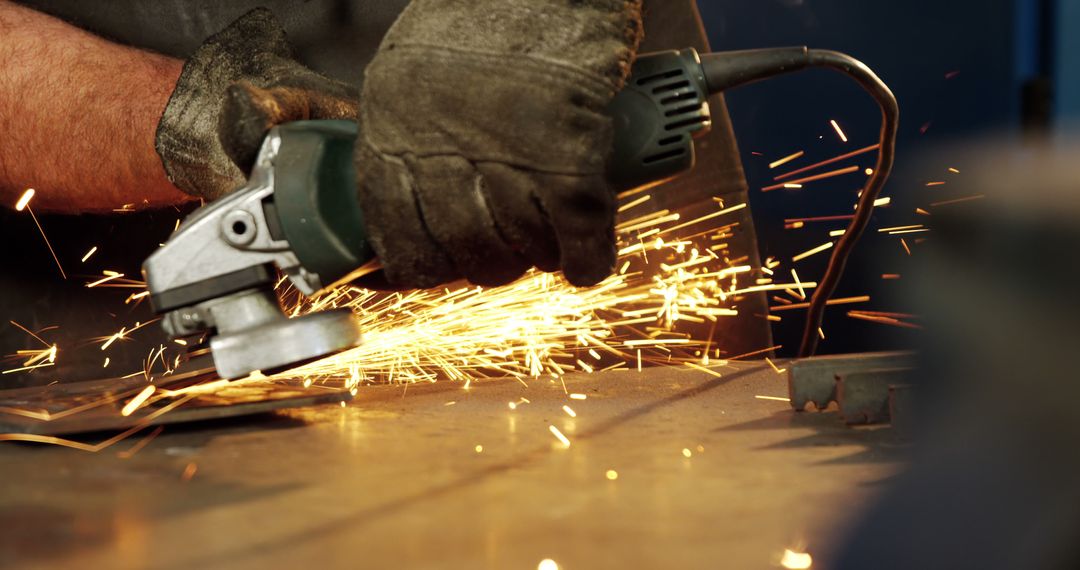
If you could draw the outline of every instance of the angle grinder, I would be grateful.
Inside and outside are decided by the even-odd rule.
[[[276,373],[357,347],[363,341],[358,319],[346,308],[287,318],[274,291],[281,274],[308,297],[351,280],[377,260],[364,232],[364,216],[356,196],[356,175],[352,161],[357,125],[347,121],[306,121],[277,126],[267,134],[247,185],[192,213],[161,248],[146,260],[143,269],[152,305],[170,338],[200,338],[208,341],[218,374],[225,379],[243,378],[256,371]],[[795,48],[699,55],[694,49],[640,55],[625,86],[608,108],[616,133],[609,177],[614,192],[661,182],[692,169],[695,162],[694,139],[712,127],[708,98],[729,88],[812,66],[834,67],[860,78],[868,90],[889,91],[865,66],[842,54]],[[874,176],[883,183],[892,163],[887,140],[881,156],[888,158]],[[876,197],[881,185],[872,179],[865,193]]]

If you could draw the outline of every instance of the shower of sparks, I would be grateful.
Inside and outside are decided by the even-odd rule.
[[[348,388],[372,382],[412,383],[445,380],[467,383],[492,378],[514,378],[525,384],[535,379],[556,380],[575,370],[589,373],[625,367],[640,359],[646,363],[676,365],[701,358],[694,355],[705,343],[675,330],[683,323],[720,323],[739,314],[739,305],[744,295],[769,290],[782,290],[796,285],[750,285],[755,270],[742,259],[729,260],[684,238],[663,235],[714,220],[746,208],[743,203],[686,221],[663,210],[627,220],[618,227],[622,250],[619,264],[625,269],[592,289],[575,289],[560,276],[534,272],[515,283],[492,289],[470,286],[403,293],[377,293],[349,286],[310,300],[283,283],[280,293],[290,317],[333,308],[349,308],[358,316],[366,336],[363,346],[287,373],[312,380],[312,384],[343,384]],[[732,235],[724,228],[712,228],[697,236],[719,244]],[[654,232],[643,240],[642,233]]]
[[[345,307],[355,313],[365,333],[365,343],[355,349],[272,378],[257,375],[235,382],[216,381],[174,390],[152,388],[110,396],[86,405],[56,413],[16,410],[46,421],[125,399],[124,413],[132,414],[154,403],[152,418],[194,397],[242,383],[271,383],[282,378],[302,378],[306,387],[319,385],[342,386],[354,393],[361,384],[451,381],[466,389],[474,382],[511,377],[526,385],[533,381],[561,382],[564,375],[578,371],[589,373],[643,365],[686,366],[720,376],[697,362],[708,363],[710,349],[719,361],[723,349],[679,331],[680,324],[711,324],[712,331],[740,313],[740,306],[748,294],[794,288],[797,284],[754,283],[760,275],[745,257],[728,258],[725,242],[735,236],[739,223],[724,223],[723,218],[748,207],[745,203],[727,207],[718,199],[719,209],[691,220],[665,210],[628,218],[617,227],[620,251],[619,272],[592,289],[576,289],[558,275],[533,272],[511,285],[495,288],[468,286],[395,293],[374,292],[346,285],[311,299],[303,296],[282,279],[277,291],[289,317]],[[172,343],[151,350],[144,360],[144,370],[126,376],[167,377],[179,363],[179,356],[166,351],[184,351],[191,347]],[[89,340],[103,351],[156,321],[127,325],[107,335]],[[109,270],[86,287],[145,287],[144,283]],[[50,364],[57,349],[40,338],[44,348],[22,357],[36,366]],[[567,448],[571,441],[551,424],[549,432]],[[649,196],[634,196],[623,211],[648,202]],[[570,400],[586,400],[586,395],[566,392]],[[771,273],[782,264],[770,259],[766,266]],[[144,290],[127,298],[128,302],[146,297]],[[730,359],[751,357],[774,347]],[[529,400],[509,403],[511,410]],[[817,286],[813,283],[800,283],[805,290]],[[568,407],[562,410],[572,417],[577,412]],[[49,440],[60,446],[70,442]]]
[[[842,141],[845,143],[849,142],[849,139],[836,120],[831,120],[830,123]]]

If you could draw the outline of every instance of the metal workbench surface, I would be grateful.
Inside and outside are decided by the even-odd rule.
[[[0,443],[4,483],[0,488],[0,566],[26,568],[320,568],[533,568],[548,558],[564,569],[641,568],[776,568],[783,549],[805,547],[821,559],[843,534],[843,528],[900,464],[904,449],[887,429],[855,429],[844,426],[833,412],[794,413],[787,403],[755,396],[786,397],[786,378],[765,365],[735,364],[712,369],[722,377],[686,367],[567,376],[564,381],[534,380],[526,387],[514,380],[483,383],[364,387],[347,407],[323,406],[223,422],[170,427],[129,459],[116,454],[138,442],[138,436],[97,454],[41,445]],[[572,442],[568,448],[553,435],[552,424]]]

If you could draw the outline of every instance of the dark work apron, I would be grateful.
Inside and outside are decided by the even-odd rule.
[[[128,374],[140,368],[143,360],[166,339],[156,324],[133,333],[131,339],[115,343],[105,352],[86,339],[107,335],[153,317],[145,302],[135,306],[123,302],[135,289],[87,289],[84,285],[104,270],[115,270],[140,279],[140,263],[169,235],[183,212],[177,209],[106,216],[38,216],[69,278],[64,281],[30,216],[4,208],[0,210],[0,243],[6,244],[0,256],[4,269],[0,276],[0,355],[10,355],[20,349],[41,348],[42,344],[6,321],[13,320],[35,331],[47,329],[39,336],[60,346],[59,366],[30,373],[0,376],[0,388],[26,383],[78,380]],[[363,69],[373,57],[381,39],[408,2],[403,0],[62,0],[18,0],[22,3],[114,41],[185,59],[207,38],[256,6],[269,7],[282,22],[300,61],[318,71],[358,86],[363,82]],[[696,172],[652,192],[655,209],[696,210],[711,207],[714,195],[736,203],[746,200],[746,184],[723,98],[713,99],[714,131],[699,143],[700,165]],[[647,9],[645,51],[689,47],[706,50],[708,45],[693,0],[664,0]],[[725,330],[716,332],[714,343],[732,355],[768,347],[770,336],[765,319],[765,296],[746,299],[741,306],[743,317],[725,321]],[[733,256],[746,256],[755,266],[759,260],[752,220],[747,209],[732,245]],[[85,264],[79,260],[94,245],[99,249]],[[106,355],[111,358],[109,369],[102,369]]]

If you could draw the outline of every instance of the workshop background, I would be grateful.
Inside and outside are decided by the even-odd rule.
[[[1068,355],[1075,351],[1078,273],[1072,270],[1080,207],[1048,167],[1001,176],[1005,153],[973,159],[954,144],[1003,137],[1022,146],[1044,137],[1068,138],[1080,114],[1080,0],[724,0],[698,0],[716,50],[803,44],[847,51],[872,66],[900,98],[903,120],[897,169],[874,227],[915,223],[913,211],[935,193],[984,192],[996,198],[962,209],[909,258],[895,237],[869,232],[858,248],[838,296],[870,294],[873,308],[923,314],[932,325],[922,332],[857,321],[831,310],[823,353],[922,347],[926,363],[907,389],[925,409],[899,415],[922,440],[912,446],[899,425],[849,428],[834,407],[822,413],[792,412],[786,379],[771,366],[796,367],[794,362],[736,362],[722,371],[657,367],[640,374],[572,374],[563,383],[535,383],[528,391],[509,379],[466,390],[449,381],[409,387],[366,385],[353,404],[294,409],[245,419],[158,428],[100,453],[19,443],[0,447],[7,482],[0,491],[0,567],[260,568],[277,567],[574,568],[1076,568],[1048,562],[1066,544],[1075,562],[1080,430],[1074,409],[1080,390]],[[871,101],[845,77],[809,72],[732,92],[728,99],[749,181],[764,256],[789,259],[844,225],[785,228],[784,219],[849,212],[857,183],[839,176],[796,191],[760,192],[774,180],[767,163],[803,149],[807,164],[874,143],[880,118]],[[798,317],[775,324],[777,342],[790,355],[803,325]],[[822,255],[799,269],[819,278],[825,261]],[[851,141],[842,144],[829,121],[842,125]],[[966,234],[1001,237],[968,244]],[[934,419],[912,428],[916,412]]]
[[[714,50],[750,49],[801,44],[847,52],[868,63],[889,84],[900,102],[902,122],[895,173],[884,193],[894,202],[877,213],[875,227],[920,223],[911,214],[922,198],[936,190],[927,183],[949,180],[953,163],[943,149],[955,141],[990,134],[1021,137],[1050,128],[1062,137],[1080,117],[1080,2],[1073,0],[776,0],[749,2],[735,0],[698,0],[703,19]],[[748,179],[763,258],[787,259],[821,242],[825,230],[841,229],[848,223],[808,224],[802,229],[785,229],[784,219],[836,214],[850,208],[858,183],[844,177],[814,183],[805,189],[763,193],[759,189],[774,183],[769,162],[805,150],[807,164],[875,143],[880,115],[872,100],[848,79],[825,70],[779,78],[730,92],[727,98]],[[907,291],[918,261],[905,253],[895,237],[868,232],[855,252],[836,296],[870,295],[877,309],[914,313]],[[847,319],[837,310],[827,317],[822,353],[841,353],[913,347],[918,340],[919,331]],[[790,355],[802,332],[801,318],[773,324],[775,343],[788,348],[780,352]],[[819,279],[827,261],[827,255],[805,261],[805,279]],[[829,123],[835,118],[851,140],[842,144]],[[901,274],[900,280],[882,280],[883,272]],[[872,166],[873,155],[866,155],[865,166]]]

